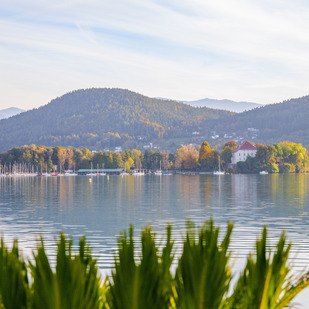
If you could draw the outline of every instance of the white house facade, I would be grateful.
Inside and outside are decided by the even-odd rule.
[[[255,145],[247,141],[244,141],[242,144],[235,148],[232,152],[232,156],[231,163],[233,164],[237,164],[237,163],[242,161],[242,162],[246,161],[246,160],[248,156],[255,157],[257,152],[257,149]]]

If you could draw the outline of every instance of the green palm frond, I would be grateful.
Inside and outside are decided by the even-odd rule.
[[[19,309],[27,308],[29,299],[29,289],[27,271],[26,265],[24,261],[19,252],[17,240],[14,241],[13,246],[11,251],[5,246],[3,238],[1,238],[0,253],[0,308],[11,309],[21,308]]]
[[[35,257],[35,264],[31,264],[32,274],[34,282],[33,285],[33,308],[39,308],[52,309],[56,308],[67,309],[71,308],[90,309],[99,308],[101,303],[100,298],[100,280],[98,276],[98,272],[96,262],[92,257],[90,248],[86,243],[85,237],[80,239],[79,248],[79,254],[75,255],[72,254],[72,239],[66,240],[65,234],[61,233],[57,248],[56,272],[52,270],[45,251],[44,244],[42,238]]]
[[[237,283],[233,294],[228,301],[228,308],[274,309],[285,308],[299,292],[309,285],[308,275],[304,274],[298,280],[290,274],[291,269],[288,263],[288,258],[292,244],[286,244],[286,237],[283,231],[276,247],[274,254],[267,252],[267,229],[264,227],[261,239],[256,240],[256,253],[254,257],[251,253],[247,260],[247,264],[243,273],[240,277]]]
[[[109,304],[112,309],[134,309],[155,308],[160,309],[169,308],[172,290],[170,268],[173,260],[173,256],[172,252],[173,244],[171,240],[171,227],[167,226],[167,239],[161,255],[155,242],[155,236],[150,227],[143,229],[141,236],[141,252],[140,261],[136,262],[134,255],[134,250],[133,227],[131,226],[129,230],[129,238],[125,232],[118,238],[118,253],[115,258],[115,267],[112,273],[112,280],[110,284],[110,291]]]
[[[156,235],[149,226],[141,231],[141,251],[135,248],[132,225],[129,229],[129,233],[123,232],[118,239],[118,250],[115,254],[115,264],[111,277],[102,282],[98,272],[96,261],[84,236],[80,239],[78,252],[74,253],[72,239],[67,239],[62,232],[57,244],[56,268],[51,267],[44,245],[42,236],[39,242],[32,262],[29,262],[31,277],[27,274],[29,269],[19,251],[17,241],[14,241],[11,251],[6,247],[2,238],[0,245],[0,309],[112,309],[245,309],[281,309],[289,307],[295,296],[309,285],[309,273],[300,274],[292,273],[289,258],[291,244],[287,243],[285,234],[283,231],[274,251],[267,248],[267,230],[265,226],[261,237],[257,240],[254,254],[248,256],[246,265],[235,286],[231,296],[227,297],[231,278],[230,254],[229,247],[233,225],[229,223],[223,238],[219,237],[219,230],[211,219],[198,229],[191,221],[187,222],[186,236],[183,242],[183,249],[174,277],[171,273],[171,267],[174,260],[174,244],[171,225],[166,227],[166,235],[161,243],[156,244]]]
[[[40,243],[37,248],[37,252],[34,256],[34,263],[30,262],[31,273],[33,278],[32,293],[32,305],[34,309],[44,308],[47,309],[61,308],[60,303],[59,296],[57,292],[57,283],[49,262],[45,249],[44,244],[43,238],[41,237]]]
[[[192,222],[187,222],[187,233],[184,243],[182,255],[180,259],[176,273],[178,301],[177,302],[177,308],[196,308],[198,309],[207,308],[211,309],[219,307],[225,294],[227,293],[231,278],[231,270],[229,265],[230,255],[228,251],[233,225],[229,222],[224,240],[219,244],[219,228],[215,227],[212,218],[203,225],[199,230],[198,240],[196,238],[195,227]]]

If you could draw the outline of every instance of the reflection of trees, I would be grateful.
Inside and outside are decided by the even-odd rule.
[[[212,206],[213,195],[214,191],[214,182],[215,178],[211,176],[200,176],[202,177],[200,183],[200,198],[202,202],[206,205],[204,206],[208,207],[208,208]]]
[[[182,198],[181,204],[182,204],[187,208],[192,208],[192,205],[194,205],[199,202],[200,193],[200,176],[194,176],[184,175],[186,176],[181,176],[177,177],[177,196]]]
[[[278,178],[278,187],[275,192],[275,196],[277,200],[283,199],[285,203],[292,207],[296,205],[300,207],[304,206],[307,197],[308,179],[308,175],[304,174],[286,174]]]

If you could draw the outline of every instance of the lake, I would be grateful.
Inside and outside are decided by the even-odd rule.
[[[296,272],[309,268],[309,174],[273,174],[271,175],[184,175],[162,176],[103,176],[90,178],[86,176],[66,177],[0,177],[0,231],[9,245],[17,237],[25,255],[30,256],[39,235],[43,235],[48,249],[52,255],[55,238],[61,230],[75,239],[85,234],[92,247],[102,272],[108,273],[113,261],[113,253],[116,248],[116,238],[120,231],[128,229],[130,222],[134,224],[136,235],[139,235],[140,229],[150,224],[160,237],[164,232],[167,221],[173,224],[173,235],[176,240],[180,240],[185,230],[186,219],[189,218],[200,225],[212,216],[216,224],[225,230],[227,220],[235,223],[231,246],[234,257],[238,259],[233,270],[239,270],[244,266],[246,254],[254,249],[255,239],[260,235],[264,224],[268,226],[270,245],[273,246],[278,240],[283,228],[287,231],[288,239],[293,242],[292,261]],[[309,288],[296,299],[304,306],[309,297]]]

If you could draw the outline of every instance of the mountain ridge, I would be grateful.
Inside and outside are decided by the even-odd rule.
[[[299,143],[304,143],[308,148],[309,144],[309,129],[308,125],[309,113],[309,95],[298,98],[294,98],[278,103],[267,105],[248,111],[242,113],[236,114],[231,118],[229,117],[222,119],[220,123],[211,121],[210,125],[212,126],[215,131],[219,132],[229,131],[238,134],[245,131],[249,128],[253,128],[259,130],[258,141],[271,144],[281,141],[288,140]]]
[[[239,113],[259,107],[263,106],[263,104],[250,102],[242,101],[236,101],[225,99],[220,99],[222,100],[216,99],[205,98],[203,99],[192,101],[183,101],[184,103],[189,104],[196,107],[203,107],[212,108],[234,112]]]
[[[227,112],[204,108],[195,108],[186,104],[173,101],[164,101],[150,98],[129,90],[114,88],[92,88],[75,90],[53,100],[49,103],[39,108],[24,113],[11,118],[0,121],[0,150],[31,143],[52,146],[58,145],[79,147],[84,146],[100,149],[106,147],[122,146],[125,142],[134,148],[137,138],[148,141],[165,137],[172,138],[187,136],[192,132],[200,129],[199,125],[203,120],[217,118],[223,115],[232,114]]]
[[[25,112],[25,110],[23,109],[18,108],[14,107],[10,107],[5,109],[0,110],[0,120],[2,119],[6,119],[12,117],[21,113]]]
[[[309,129],[307,124],[309,117],[309,96],[284,101],[280,103],[262,106],[242,113],[235,113],[203,107],[193,107],[187,104],[170,100],[154,99],[125,89],[113,88],[93,88],[76,90],[65,94],[55,99],[43,106],[0,121],[0,151],[4,151],[14,147],[19,147],[26,144],[36,144],[50,146],[59,146],[86,147],[93,150],[113,149],[117,147],[128,149],[158,146],[161,149],[174,150],[189,142],[198,145],[207,140],[213,145],[223,145],[228,140],[234,139],[238,141],[247,139],[266,144],[271,144],[285,140],[289,140],[309,146]]]

